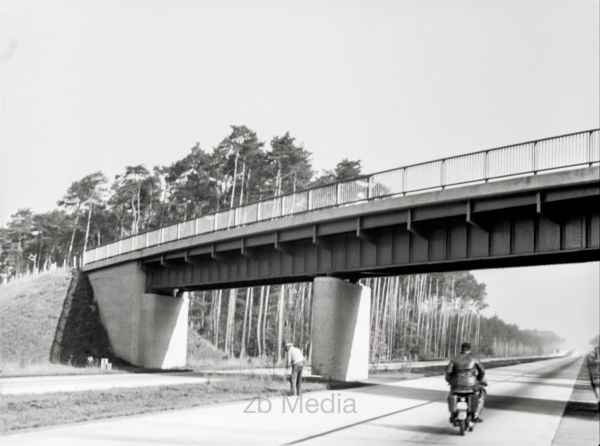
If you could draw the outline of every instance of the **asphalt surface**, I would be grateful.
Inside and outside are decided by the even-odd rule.
[[[342,445],[367,444],[441,445],[452,444],[495,445],[558,445],[565,408],[571,398],[582,364],[582,358],[568,357],[493,369],[488,372],[488,399],[483,416],[485,421],[463,437],[449,424],[445,400],[448,387],[441,376],[391,382],[385,384],[338,391],[323,391],[305,394],[300,401],[286,397],[231,403],[107,420],[81,423],[0,436],[2,446],[19,445],[129,445],[152,444],[185,445],[212,444],[313,444]],[[585,419],[568,435],[571,445],[598,443],[599,427],[597,415]]]

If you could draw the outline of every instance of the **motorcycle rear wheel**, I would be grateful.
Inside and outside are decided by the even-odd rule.
[[[465,435],[466,424],[466,420],[461,420],[460,419],[459,424],[460,435],[463,436]]]

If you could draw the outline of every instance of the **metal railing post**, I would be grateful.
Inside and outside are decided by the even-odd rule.
[[[308,192],[307,201],[307,211],[313,210],[312,209],[312,194],[313,190],[311,188]]]
[[[340,183],[336,183],[336,206],[339,206],[340,202]]]
[[[445,159],[442,159],[441,161],[440,174],[440,181],[441,189],[443,190],[445,189],[444,178],[444,173]]]
[[[372,197],[373,177],[371,174],[368,178],[367,193],[367,200],[370,200]]]
[[[402,178],[401,191],[405,197],[406,195],[406,167],[402,168]]]
[[[484,181],[487,183],[489,180],[489,151],[485,151],[484,154]]]
[[[532,163],[533,175],[535,175],[537,174],[536,165],[536,150],[537,142],[535,142],[533,143],[532,154]]]
[[[592,143],[593,131],[591,131],[589,132],[588,141],[588,166],[591,167],[592,167],[593,163],[592,151],[593,147]]]
[[[261,221],[261,202],[260,200],[257,204],[256,221]]]

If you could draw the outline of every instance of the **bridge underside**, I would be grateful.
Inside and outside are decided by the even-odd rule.
[[[261,234],[238,241],[197,248],[143,260],[142,265],[146,272],[146,292],[166,293],[175,289],[193,290],[312,280],[315,276],[331,276],[355,281],[369,276],[441,271],[522,266],[600,260],[600,203],[598,186],[583,187],[438,204],[422,208],[395,210],[375,215],[345,219],[272,234]]]

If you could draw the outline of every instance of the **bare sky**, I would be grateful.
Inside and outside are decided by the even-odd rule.
[[[167,164],[183,156],[196,141],[209,150],[227,134],[229,124],[246,124],[266,140],[288,130],[314,154],[314,164],[318,169],[331,168],[343,157],[361,159],[366,173],[405,164],[599,126],[599,0],[456,0],[231,1],[135,0],[124,1],[0,0],[0,225],[21,206],[40,211],[51,209],[72,181],[99,169],[111,177],[128,164]],[[491,298],[503,295],[506,309],[498,298],[498,314],[533,328],[543,324],[512,311],[508,302],[516,295],[505,284],[522,281],[523,271],[505,270],[481,275],[486,278]],[[529,290],[559,308],[564,308],[564,295],[555,294],[566,267],[539,268],[540,286]],[[598,264],[580,268],[581,308],[598,304]],[[597,321],[586,325],[591,333],[599,331]]]
[[[528,267],[473,271],[478,281],[486,283],[488,295],[487,300],[489,307],[485,313],[489,316],[496,314],[506,321],[517,324],[522,328],[545,330],[551,330],[567,339],[565,347],[583,350],[591,348],[589,342],[600,330],[600,282],[598,261],[580,264],[556,265],[537,267]]]

